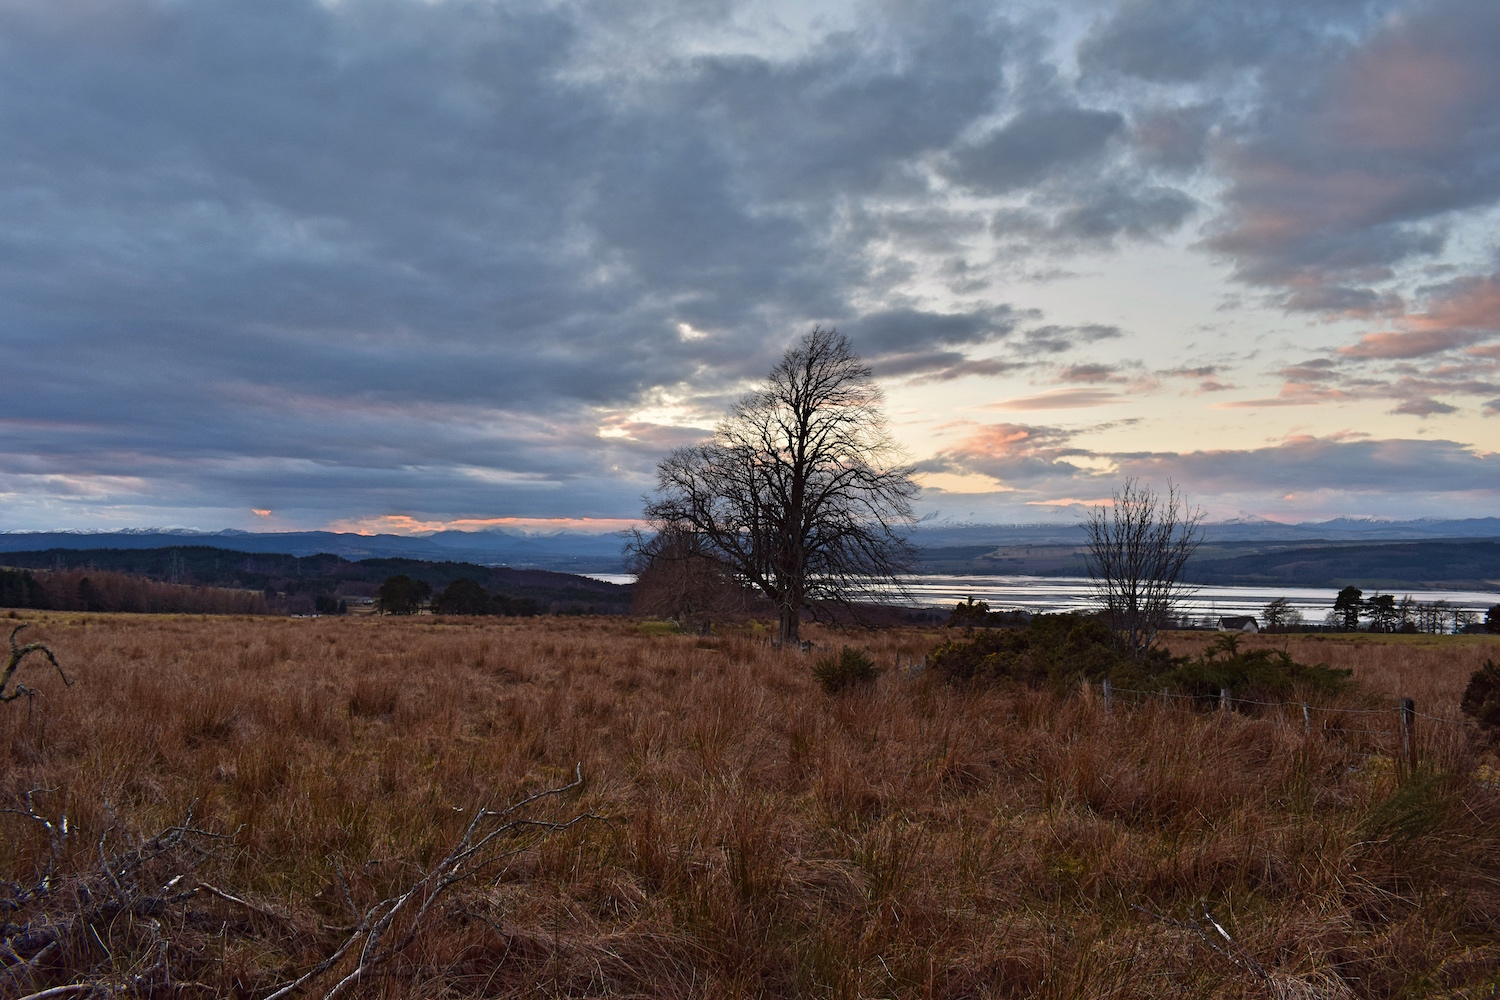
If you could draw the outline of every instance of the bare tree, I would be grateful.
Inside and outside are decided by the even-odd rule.
[[[703,545],[703,552],[727,566],[739,580],[763,593],[778,610],[781,642],[797,641],[801,612],[831,601],[847,606],[878,584],[898,585],[914,554],[906,535],[913,521],[911,501],[918,490],[885,429],[882,394],[868,367],[837,330],[816,328],[785,354],[761,387],[741,397],[708,443],[675,451],[658,465],[658,489],[644,512],[658,533],[671,529],[689,532]]]
[[[1164,497],[1132,478],[1113,494],[1111,505],[1091,508],[1084,523],[1088,538],[1086,560],[1095,591],[1114,631],[1133,656],[1140,656],[1154,646],[1160,629],[1170,624],[1177,604],[1187,591],[1182,571],[1202,540],[1202,508],[1188,509],[1182,496],[1170,482]]]
[[[707,631],[714,621],[748,617],[756,601],[753,592],[738,580],[730,566],[717,557],[701,534],[672,523],[651,535],[636,531],[630,545],[636,581],[632,589],[632,610],[636,613],[676,619],[682,626]]]

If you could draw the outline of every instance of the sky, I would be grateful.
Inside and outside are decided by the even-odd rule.
[[[814,325],[837,326],[874,366],[892,427],[923,487],[918,512],[941,521],[1018,522],[1072,520],[1128,477],[1179,487],[1213,519],[1493,516],[1500,493],[1500,5],[1491,0],[1240,0],[765,2],[726,0],[0,0],[0,529],[238,528],[415,531],[493,527],[615,529],[637,515],[664,453],[705,437],[726,407]]]

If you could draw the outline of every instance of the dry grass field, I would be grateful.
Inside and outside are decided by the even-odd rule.
[[[887,669],[873,686],[828,696],[810,680],[810,656],[771,647],[753,633],[700,637],[660,634],[627,619],[270,619],[39,614],[25,637],[47,641],[75,682],[69,689],[30,660],[21,678],[43,693],[1,707],[0,870],[8,915],[0,993],[10,997],[86,981],[133,995],[265,997],[314,967],[355,933],[367,908],[418,883],[460,838],[474,808],[569,784],[578,764],[584,786],[527,805],[524,815],[554,821],[595,814],[561,832],[526,826],[489,844],[488,864],[438,897],[385,964],[349,982],[342,996],[933,997],[1494,997],[1500,977],[1500,803],[1491,769],[1458,727],[1425,726],[1422,769],[1409,774],[1392,762],[1391,718],[1324,711],[1310,734],[1298,714],[1205,714],[1146,703],[1109,712],[1090,694],[960,689],[889,667],[931,649],[939,634],[897,630],[842,636],[811,630],[819,643],[865,645]],[[1380,707],[1408,694],[1425,714],[1452,716],[1467,673],[1500,646],[1490,640],[1263,637],[1303,658],[1352,668],[1366,687],[1342,708]],[[325,996],[359,962],[359,945],[296,995]],[[197,833],[147,839],[183,821],[190,809]],[[50,951],[20,929],[55,926]],[[45,892],[26,900],[55,854]],[[1233,944],[1202,917],[1206,904]]]

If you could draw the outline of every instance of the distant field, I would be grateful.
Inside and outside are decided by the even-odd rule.
[[[312,967],[357,929],[357,912],[412,885],[456,840],[472,807],[567,783],[580,764],[585,787],[528,807],[537,819],[600,815],[540,840],[503,840],[519,851],[443,895],[388,965],[350,983],[345,996],[928,997],[1367,997],[1493,995],[1500,971],[1500,801],[1487,763],[1456,727],[1427,726],[1421,748],[1428,770],[1402,781],[1391,738],[1351,713],[1409,694],[1431,715],[1453,715],[1467,673],[1500,645],[1487,637],[1266,636],[1250,639],[1354,670],[1367,692],[1342,700],[1312,734],[1296,719],[1104,707],[1097,696],[951,688],[905,669],[945,637],[936,629],[838,635],[809,630],[822,646],[865,645],[887,670],[872,688],[828,697],[811,682],[809,656],[768,646],[759,632],[692,638],[617,617],[459,620],[140,617],[41,613],[28,637],[47,640],[76,682],[70,689],[32,663],[22,674],[42,695],[0,707],[4,807],[24,809],[29,788],[41,816],[70,819],[53,882],[114,898],[97,859],[185,817],[227,839],[151,862],[199,866],[177,886],[212,885],[169,908],[110,908],[27,971],[6,956],[0,995],[12,996],[93,977],[149,995],[265,996]],[[0,814],[0,879],[33,885],[49,853],[49,834],[36,819]],[[1191,926],[1205,902],[1233,938],[1232,959],[1210,950]],[[323,996],[353,965],[358,948],[300,995]],[[1212,637],[1173,635],[1179,651]]]
[[[1433,714],[1456,715],[1460,698],[1471,674],[1488,659],[1500,660],[1500,635],[1411,635],[1367,633],[1324,633],[1316,634],[1267,634],[1243,636],[1241,647],[1285,649],[1297,660],[1353,670],[1355,678],[1366,690],[1390,700],[1409,697],[1419,701],[1419,710]],[[1197,654],[1218,636],[1212,632],[1169,632],[1165,645],[1176,655]]]

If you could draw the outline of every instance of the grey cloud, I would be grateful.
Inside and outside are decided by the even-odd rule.
[[[1224,115],[1224,108],[1217,104],[1201,104],[1150,111],[1136,119],[1132,128],[1132,137],[1137,154],[1146,165],[1173,172],[1190,172],[1202,165],[1205,159],[1209,135],[1216,120]]]
[[[1088,324],[1080,326],[1047,325],[1026,331],[1022,342],[1015,346],[1024,353],[1063,353],[1080,345],[1121,338],[1124,334],[1118,327],[1102,324]]]
[[[1186,0],[1128,0],[1100,22],[1079,50],[1080,63],[1088,69],[1112,71],[1161,82],[1193,81],[1223,72],[1255,66],[1276,56],[1313,47],[1324,41],[1331,28],[1347,28],[1365,23],[1393,4],[1374,4],[1361,0],[1220,0],[1209,5]]]
[[[1456,407],[1428,397],[1410,399],[1395,407],[1392,412],[1401,414],[1414,415],[1423,417],[1458,412]]]
[[[1089,201],[1070,208],[1062,213],[1055,226],[1055,232],[1062,236],[1086,240],[1109,240],[1123,233],[1136,238],[1147,238],[1170,232],[1180,227],[1198,205],[1194,199],[1175,189],[1159,187],[1146,187],[1133,190],[1118,188],[1102,191]]]
[[[976,345],[990,343],[1008,336],[1019,322],[1037,317],[1036,311],[1018,311],[1008,306],[965,313],[938,313],[914,309],[894,309],[866,314],[841,326],[861,349],[875,353],[921,345]]]
[[[1124,130],[1124,118],[1116,112],[1092,110],[1074,107],[1032,112],[1017,117],[977,146],[956,152],[948,172],[956,180],[970,186],[996,192],[1008,191],[1040,181],[1051,172],[1073,166],[1100,154],[1110,139]]]
[[[1320,310],[1367,310],[1380,305],[1378,291],[1368,286],[1391,277],[1393,266],[1443,248],[1445,214],[1500,199],[1500,164],[1492,111],[1500,95],[1500,66],[1492,56],[1500,44],[1500,8],[1483,0],[1438,0],[1391,19],[1357,43],[1333,42],[1269,75],[1262,113],[1215,145],[1215,162],[1229,180],[1224,213],[1208,245],[1234,260],[1241,279],[1288,290],[1287,305]]]
[[[1027,411],[1083,408],[1110,404],[1124,401],[1127,397],[1113,390],[1094,388],[1074,388],[1053,390],[1033,395],[1008,399],[986,405],[986,409],[1017,411]]]
[[[1126,380],[1117,371],[1114,366],[1095,363],[1089,363],[1070,366],[1063,370],[1058,376],[1060,381],[1086,383],[1118,382]]]
[[[1179,455],[1159,454],[1117,455],[1123,470],[1160,483],[1170,478],[1199,493],[1265,493],[1271,491],[1320,490],[1406,494],[1468,492],[1483,484],[1493,490],[1500,458],[1483,455],[1458,442],[1443,440],[1354,440],[1325,437],[1297,437],[1270,447],[1244,450],[1198,451]]]
[[[320,504],[468,505],[487,494],[491,511],[531,501],[536,482],[571,484],[550,498],[554,514],[632,502],[631,477],[652,465],[652,449],[598,436],[596,410],[628,407],[660,387],[687,384],[709,397],[761,374],[806,317],[857,315],[849,300],[866,279],[859,246],[831,244],[825,230],[838,198],[897,182],[901,161],[949,143],[1002,87],[1006,28],[983,5],[943,4],[897,25],[894,48],[840,35],[795,61],[709,57],[661,66],[636,100],[573,72],[583,7],[294,0],[178,5],[65,1],[0,9],[0,216],[0,291],[8,372],[33,387],[26,401],[10,396],[0,415],[40,421],[9,444],[12,469],[37,464],[84,478],[136,474],[162,480],[143,495],[217,491],[220,505],[239,506],[245,478],[271,493],[293,475],[327,482]],[[1012,323],[998,306],[966,318],[875,313],[869,325],[884,350],[975,344],[1004,334]],[[957,352],[938,371],[985,370]],[[710,334],[699,341],[679,336],[680,322]]]

